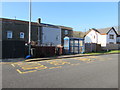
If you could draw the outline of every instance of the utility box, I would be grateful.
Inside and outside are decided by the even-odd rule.
[[[64,39],[64,54],[75,54],[84,53],[85,49],[84,51],[84,39],[80,38],[66,37]]]

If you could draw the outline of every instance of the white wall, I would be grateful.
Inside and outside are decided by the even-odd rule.
[[[93,30],[91,30],[85,37],[85,43],[97,43],[98,41],[98,34],[100,33],[98,33]]]
[[[101,35],[99,41],[102,41],[100,43],[102,47],[106,47],[107,41],[107,35]]]
[[[108,43],[113,42],[115,44],[116,44],[116,40],[117,38],[116,34],[113,29],[111,29],[108,34],[107,37],[107,44],[110,44]],[[114,39],[110,39],[109,36],[111,34],[112,34],[114,35]]]
[[[54,43],[52,44],[56,46],[57,45],[61,45],[61,29],[59,28],[43,27],[42,28],[42,33],[43,31],[42,39],[42,43],[45,44]],[[57,40],[57,38],[58,38],[58,39]]]
[[[117,37],[117,42],[120,42],[120,37]]]

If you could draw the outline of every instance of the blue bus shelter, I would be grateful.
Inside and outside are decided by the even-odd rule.
[[[85,49],[84,51],[84,39],[80,38],[69,37],[65,37],[64,40],[64,50],[65,54],[75,54],[84,53]]]

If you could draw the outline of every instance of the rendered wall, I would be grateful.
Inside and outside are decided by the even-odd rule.
[[[52,44],[53,46],[60,45],[61,45],[61,29],[57,28],[47,27],[42,27],[42,43],[45,44]]]
[[[117,39],[116,33],[112,30],[111,29],[107,36],[107,44],[110,44],[108,43],[113,42],[115,45],[116,43],[116,37]],[[110,34],[114,35],[114,39],[110,39],[109,36]]]

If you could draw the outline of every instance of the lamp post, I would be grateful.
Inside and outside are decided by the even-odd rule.
[[[31,54],[31,0],[29,0],[29,36],[28,40],[29,46],[29,52],[28,50],[30,56]]]

